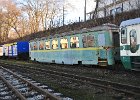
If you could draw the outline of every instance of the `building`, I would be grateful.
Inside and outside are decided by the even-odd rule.
[[[97,11],[97,13],[96,17],[100,18],[103,17],[109,16],[112,15],[116,15],[114,14],[130,11],[136,9],[140,9],[140,0],[99,0]],[[90,14],[92,16],[94,11],[91,12],[87,14]]]

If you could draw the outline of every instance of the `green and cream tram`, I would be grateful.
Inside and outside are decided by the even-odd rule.
[[[130,69],[139,70],[140,68],[140,18],[136,18],[136,19],[127,20],[122,22],[120,26],[120,52],[121,60],[125,69]]]

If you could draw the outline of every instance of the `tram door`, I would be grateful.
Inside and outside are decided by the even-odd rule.
[[[113,48],[114,46],[113,52],[115,61],[120,61],[120,45],[119,32],[112,32],[113,38],[112,37],[113,41]]]
[[[128,51],[128,42],[127,29],[126,27],[122,28],[121,27],[120,40],[120,51],[121,49],[120,54],[122,56],[128,56],[129,52]]]
[[[99,34],[98,35],[98,43],[99,49],[98,62],[100,66],[107,66],[107,52],[105,48],[104,50],[105,44],[105,34],[103,33]]]

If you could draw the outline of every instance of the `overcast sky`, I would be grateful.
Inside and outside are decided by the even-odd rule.
[[[68,0],[69,2],[69,4],[70,2],[73,7],[73,9],[69,9],[67,13],[69,13],[64,17],[66,17],[65,21],[73,20],[73,21],[77,20],[78,21],[80,16],[81,20],[84,20],[84,12],[85,0]],[[95,2],[94,1],[96,0],[87,0],[87,11],[85,12],[90,12],[94,10],[95,6]]]

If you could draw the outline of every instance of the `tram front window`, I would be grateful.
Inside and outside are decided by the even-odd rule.
[[[130,49],[132,53],[135,53],[138,49],[139,46],[137,46],[137,35],[136,30],[132,29],[130,32]]]

